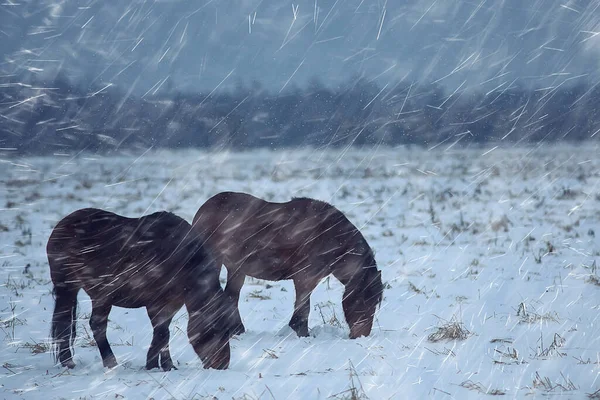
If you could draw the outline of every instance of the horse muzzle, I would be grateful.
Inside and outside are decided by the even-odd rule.
[[[366,321],[362,322],[360,322],[353,325],[350,329],[350,333],[349,338],[351,339],[355,339],[364,336],[364,337],[368,337],[370,335],[371,331],[371,324]]]
[[[207,369],[211,369],[224,370],[228,368],[230,363],[230,348],[229,343],[227,343],[221,347],[220,351],[216,354],[203,360],[204,368]]]

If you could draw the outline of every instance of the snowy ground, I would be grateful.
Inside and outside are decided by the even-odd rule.
[[[597,142],[579,146],[434,150],[400,149],[233,153],[163,152],[116,158],[87,157],[5,158],[0,162],[0,329],[0,398],[53,399],[146,399],[352,399],[478,398],[496,395],[522,399],[561,394],[561,398],[600,398],[600,149]],[[229,371],[203,370],[185,336],[187,317],[183,308],[171,326],[171,352],[179,370],[166,373],[142,370],[152,331],[145,310],[112,309],[107,335],[121,366],[106,372],[88,331],[90,303],[81,291],[74,371],[55,366],[46,346],[53,303],[44,246],[56,221],[75,209],[93,205],[129,216],[138,216],[165,208],[189,220],[208,197],[222,190],[240,190],[280,202],[301,194],[327,200],[345,212],[364,233],[374,250],[387,288],[371,337],[350,341],[340,304],[342,287],[334,278],[323,282],[312,295],[311,338],[298,338],[285,329],[292,311],[294,293],[291,282],[270,282],[247,279],[239,305],[248,332],[232,340],[232,360]],[[466,339],[433,342],[436,333],[451,322],[462,323]]]

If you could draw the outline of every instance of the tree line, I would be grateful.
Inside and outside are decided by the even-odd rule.
[[[381,87],[366,78],[356,77],[332,89],[315,78],[303,88],[292,87],[278,93],[264,89],[259,82],[239,83],[229,90],[201,93],[187,93],[175,90],[168,81],[159,88],[140,96],[131,95],[127,88],[101,84],[74,83],[61,74],[51,81],[21,82],[17,77],[6,75],[0,78],[0,148],[27,154],[42,154],[83,150],[102,153],[131,149],[166,148],[221,148],[244,149],[264,147],[276,149],[303,146],[393,145],[410,144],[432,147],[501,141],[510,144],[545,141],[577,141],[599,137],[600,123],[599,113],[600,87],[583,82],[544,88],[526,88],[517,84],[503,85],[489,92],[467,89],[450,92],[435,83],[402,83]]]

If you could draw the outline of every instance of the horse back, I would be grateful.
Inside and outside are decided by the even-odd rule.
[[[343,260],[346,253],[366,252],[371,251],[358,230],[345,216],[340,210],[325,202],[308,198],[295,198],[290,201],[281,203],[269,202],[244,193],[224,192],[214,196],[202,205],[195,216],[193,225],[207,237],[211,247],[234,264],[243,264],[248,266],[246,272],[252,276],[260,275],[266,278],[278,276],[283,277],[294,274],[297,268],[307,265],[320,265],[324,268],[334,268],[336,263]],[[266,266],[259,272],[260,265]],[[270,274],[269,269],[278,271]]]
[[[270,202],[245,193],[235,192],[221,192],[208,199],[199,209],[194,218],[193,223],[195,228],[209,234],[223,232],[235,234],[245,230],[255,232],[257,237],[267,236],[275,231],[282,241],[294,237],[301,239],[308,239],[316,233],[321,233],[321,231],[332,230],[336,234],[345,231],[357,231],[343,213],[328,203],[310,198],[295,198],[287,202]]]
[[[137,218],[129,218],[104,210],[89,208],[75,211],[60,221],[54,229],[48,241],[47,250],[52,280],[56,283],[68,281],[86,290],[90,294],[102,295],[103,288],[111,288],[117,306],[120,297],[123,307],[141,307],[155,298],[166,296],[177,296],[182,284],[187,281],[194,267],[202,267],[207,260],[200,241],[195,233],[191,231],[191,225],[181,218],[169,212],[160,212]]]

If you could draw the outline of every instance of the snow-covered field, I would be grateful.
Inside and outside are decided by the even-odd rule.
[[[600,398],[600,147],[597,142],[576,147],[564,145],[513,148],[443,149],[394,149],[219,153],[161,151],[113,158],[56,156],[41,158],[5,158],[0,161],[0,336],[0,398],[15,399],[173,399],[356,399],[479,398],[497,395],[520,399],[559,395],[563,398]],[[331,201],[362,230],[374,249],[387,288],[371,337],[350,341],[340,303],[343,287],[333,278],[322,282],[313,294],[309,338],[298,338],[286,327],[292,312],[294,293],[291,281],[269,282],[247,278],[239,305],[248,332],[232,340],[232,363],[227,371],[204,370],[186,338],[187,316],[183,308],[171,326],[171,354],[179,370],[168,372],[143,370],[152,330],[145,310],[113,308],[107,334],[120,365],[112,371],[104,370],[88,326],[90,303],[81,291],[74,371],[55,366],[46,346],[53,303],[44,246],[55,223],[74,209],[91,206],[108,209],[127,216],[139,216],[165,208],[191,221],[198,207],[213,194],[226,190],[245,191],[277,202],[301,195]],[[443,333],[463,336],[457,340],[436,340]]]

